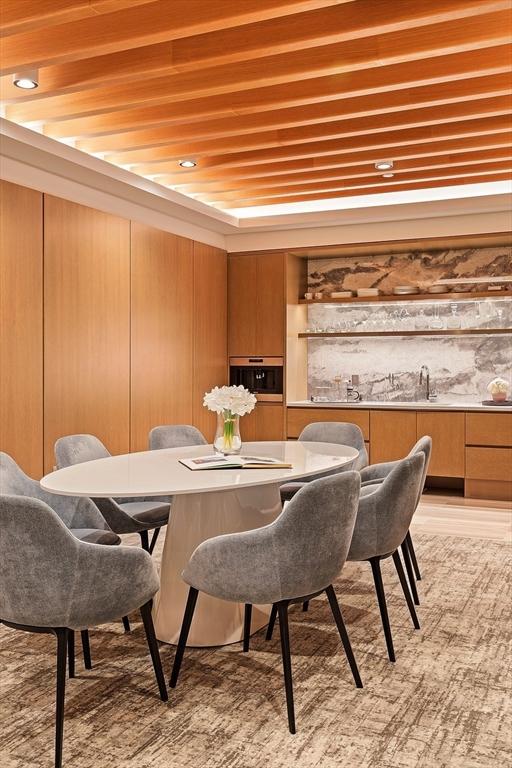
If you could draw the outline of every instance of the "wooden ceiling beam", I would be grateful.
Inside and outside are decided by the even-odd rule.
[[[358,173],[341,174],[336,177],[322,181],[303,182],[299,190],[295,184],[268,183],[268,186],[262,187],[248,185],[242,189],[224,192],[220,191],[206,190],[198,193],[194,192],[195,196],[204,201],[224,201],[237,202],[248,199],[268,198],[274,196],[285,197],[290,195],[305,194],[314,195],[318,192],[333,191],[354,186],[373,186],[377,184],[396,184],[411,181],[423,181],[448,177],[455,178],[462,178],[468,176],[476,177],[493,173],[507,172],[512,173],[512,156],[502,160],[483,163],[476,167],[464,165],[435,168],[403,170],[395,168],[393,179],[383,179],[382,173],[374,170],[371,173],[368,167],[364,168]],[[186,191],[181,189],[178,191],[190,194]]]
[[[165,137],[159,130],[144,132],[144,138],[130,133],[117,137],[106,137],[77,143],[77,147],[88,152],[107,152],[117,146],[115,162],[129,162],[135,151],[147,151],[162,144],[169,152],[169,156],[179,158],[200,156],[260,149],[321,140],[345,138],[405,129],[463,121],[510,114],[511,100],[509,96],[500,96],[438,106],[407,110],[298,126],[252,133],[236,134],[236,122],[221,137],[207,135],[207,122],[203,127],[195,123],[188,126],[186,134],[179,127],[168,131]],[[194,137],[196,125],[200,133]]]
[[[163,175],[156,180],[160,183],[172,186],[184,194],[195,193],[203,193],[208,195],[228,193],[236,196],[245,190],[288,185],[297,186],[309,183],[320,182],[345,178],[357,178],[372,173],[378,181],[383,172],[374,170],[375,156],[372,152],[373,157],[365,163],[361,158],[351,164],[318,170],[308,169],[293,173],[276,175],[269,172],[261,177],[226,179],[221,176],[214,180],[199,179],[192,183],[176,182],[176,175]],[[492,163],[508,162],[512,167],[512,146],[502,148],[433,156],[406,160],[394,160],[393,172],[397,175],[413,171],[427,171],[450,168],[449,169],[480,166]]]
[[[212,97],[225,105],[214,123],[212,114],[197,115],[197,102],[184,102],[178,111],[175,106],[164,105],[116,112],[105,115],[46,123],[43,133],[54,138],[73,137],[89,140],[95,137],[133,131],[143,136],[142,126],[146,130],[163,127],[164,135],[168,126],[184,125],[200,121],[206,127],[213,128],[216,135],[223,135],[217,131],[223,124],[230,127],[236,122],[237,132],[244,132],[248,127],[254,130],[319,122],[343,116],[363,116],[382,111],[396,111],[414,106],[421,107],[492,96],[504,95],[512,91],[512,84],[509,68],[505,66],[505,73],[457,80],[450,79],[439,83],[399,89],[394,91],[391,87],[362,96],[349,97],[347,93],[338,93],[339,98],[321,101],[319,97],[299,106],[287,107],[280,102],[279,109],[265,110],[254,108],[249,112],[240,113],[234,105],[229,105],[229,96]],[[204,99],[207,103],[213,99]]]
[[[295,14],[346,2],[351,0],[260,0],[256,3],[252,0],[224,0],[220,2],[207,2],[199,0],[157,0],[142,5],[93,17],[56,25],[43,30],[34,30],[7,37],[2,47],[2,73],[9,73],[23,68],[47,66],[52,64],[86,58],[96,55],[168,41]]]
[[[423,87],[381,94],[264,112],[253,115],[198,121],[192,123],[164,126],[140,131],[132,130],[79,140],[75,146],[88,152],[123,151],[178,142],[186,132],[187,141],[203,139],[216,139],[228,136],[245,136],[264,131],[295,129],[311,127],[315,136],[329,134],[332,123],[346,124],[348,132],[353,132],[360,125],[363,132],[366,128],[366,120],[375,117],[375,121],[367,123],[383,130],[387,124],[402,125],[422,124],[422,116],[439,111],[450,119],[474,115],[481,116],[496,108],[501,112],[507,112],[512,106],[512,81],[508,73],[490,78],[480,78],[474,81]],[[52,136],[51,128],[46,128],[45,133]]]
[[[420,35],[412,29],[366,39],[364,46],[358,40],[272,56],[260,60],[244,62],[235,67],[224,65],[196,72],[150,78],[119,85],[106,86],[76,93],[13,103],[6,107],[6,117],[17,122],[40,120],[48,121],[103,113],[133,106],[147,106],[222,94],[233,94],[240,91],[333,75],[339,75],[341,88],[344,76],[350,83],[351,73],[409,62],[410,69],[415,70],[419,83],[428,71],[423,60],[476,50],[482,66],[487,67],[479,53],[483,48],[508,45],[510,41],[510,15],[507,11],[428,27],[429,34]],[[408,82],[414,77],[412,70]],[[509,62],[501,60],[501,66]]]
[[[423,188],[431,188],[478,183],[485,183],[497,181],[508,181],[512,176],[510,172],[501,172],[480,176],[463,178],[456,176],[438,180],[428,179],[423,182],[418,181],[405,183],[374,185],[346,188],[331,192],[318,192],[313,198],[309,195],[299,195],[287,197],[276,197],[241,201],[234,204],[221,202],[214,204],[216,208],[227,210],[259,206],[275,205],[283,203],[304,202],[332,199],[362,195],[415,190]]]

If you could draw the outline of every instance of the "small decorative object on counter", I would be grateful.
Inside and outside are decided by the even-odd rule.
[[[312,292],[306,292],[304,295],[305,300],[312,300],[314,295]]]
[[[324,297],[323,296],[322,292],[316,292],[314,295],[314,299],[316,300],[320,300]]]
[[[213,444],[216,452],[226,455],[239,453],[242,445],[239,428],[239,417],[249,413],[253,410],[256,404],[256,396],[242,385],[238,386],[230,386],[216,387],[204,396],[203,404],[210,410],[217,413],[217,428]]]
[[[506,380],[500,377],[496,377],[489,383],[487,387],[487,391],[491,394],[494,402],[502,402],[507,400],[507,394],[510,388],[510,383]]]

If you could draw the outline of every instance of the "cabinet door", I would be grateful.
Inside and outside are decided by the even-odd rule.
[[[257,304],[256,299],[258,284],[257,256],[230,256],[228,262],[228,328],[229,350],[230,356],[247,356],[263,353],[257,348],[256,327]]]
[[[240,430],[242,442],[284,440],[284,406],[276,403],[258,403],[253,411],[240,419]]]
[[[285,294],[284,257],[281,253],[257,256],[257,272],[256,295],[257,306],[256,317],[256,335],[257,353],[263,356],[284,356],[285,320]]]
[[[311,423],[324,422],[346,422],[356,424],[362,430],[365,440],[368,440],[370,436],[369,425],[369,411],[365,409],[325,408],[321,407],[295,408],[291,407],[287,409],[287,434],[288,438],[298,438],[304,427]]]
[[[43,248],[42,193],[3,181],[0,184],[0,440],[0,450],[9,453],[25,472],[35,478],[40,478],[43,471],[43,341],[42,292]]]
[[[400,459],[406,456],[416,441],[416,411],[396,411],[376,410],[370,412],[370,460],[372,464]]]
[[[460,412],[443,412],[439,411],[431,412],[423,411],[417,413],[417,437],[431,435],[433,443],[432,454],[428,472],[429,476],[450,477],[460,478],[464,477],[465,457],[465,414]]]
[[[470,413],[466,413],[466,445],[483,446],[512,446],[512,413]]]

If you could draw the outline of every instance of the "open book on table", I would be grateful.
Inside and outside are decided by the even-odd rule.
[[[292,468],[292,464],[273,457],[251,456],[246,456],[236,455],[226,456],[215,454],[200,457],[179,459],[180,463],[192,470],[219,469],[247,469]]]

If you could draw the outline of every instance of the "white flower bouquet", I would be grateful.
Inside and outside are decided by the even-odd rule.
[[[237,386],[230,386],[216,387],[204,395],[203,405],[218,415],[217,430],[214,441],[214,447],[218,452],[226,454],[237,453],[241,450],[241,440],[239,430],[239,417],[249,413],[253,410],[257,402],[255,395],[241,385]]]
[[[500,377],[496,377],[489,383],[487,387],[487,391],[491,394],[494,400],[505,400],[510,387],[510,383],[505,379]]]

